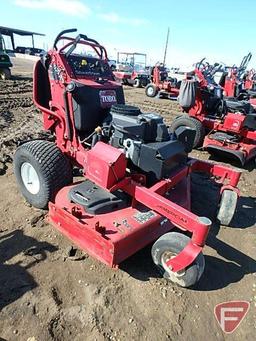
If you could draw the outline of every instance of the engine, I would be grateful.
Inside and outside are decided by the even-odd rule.
[[[169,176],[171,171],[179,165],[186,162],[187,154],[192,148],[195,135],[195,131],[191,129],[182,128],[177,132],[175,136],[170,135],[168,129],[160,115],[153,113],[142,113],[139,108],[122,104],[120,105],[113,105],[110,111],[109,123],[109,143],[114,147],[124,149],[127,158],[130,162],[131,168],[138,168],[143,172],[147,173],[151,180],[161,179]]]

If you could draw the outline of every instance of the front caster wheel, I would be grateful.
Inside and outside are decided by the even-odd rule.
[[[204,256],[201,252],[190,266],[180,271],[176,272],[171,271],[166,264],[171,258],[173,258],[182,251],[189,242],[190,238],[180,233],[174,232],[169,232],[160,237],[154,244],[151,251],[152,256],[153,260],[162,276],[165,278],[182,287],[189,287],[195,284],[200,278],[204,270],[205,264]]]
[[[217,218],[221,225],[228,226],[229,226],[230,223],[235,213],[236,207],[237,206],[238,194],[235,192],[231,190],[224,190],[221,197],[220,204],[217,216]]]

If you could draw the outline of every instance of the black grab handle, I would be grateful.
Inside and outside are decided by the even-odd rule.
[[[89,37],[83,34],[79,34],[80,38],[81,38],[88,41],[93,43],[97,45],[101,45],[95,40],[90,38],[87,38]]]
[[[55,39],[53,47],[56,49],[57,49],[57,43],[60,37],[65,34],[70,33],[77,32],[77,29],[75,28],[71,28],[73,29],[67,29],[60,32]]]
[[[83,34],[79,34],[74,40],[74,41],[71,46],[65,54],[67,58],[70,56],[75,49],[80,40],[83,39],[86,41],[94,43],[94,44],[99,46],[101,53],[101,58],[103,54],[103,50],[102,47],[96,40],[89,38],[85,35]]]

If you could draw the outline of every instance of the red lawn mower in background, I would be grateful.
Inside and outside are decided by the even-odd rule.
[[[256,71],[255,69],[251,69],[246,72],[245,73],[243,77],[243,81],[244,87],[245,90],[249,90],[256,91]]]
[[[145,92],[148,97],[155,97],[155,96],[173,99],[177,99],[177,97],[179,93],[179,87],[181,82],[178,82],[177,79],[169,78],[168,76],[168,72],[164,65],[159,64],[161,65],[155,65],[152,70],[151,73],[151,83],[149,83],[146,87]]]
[[[246,95],[248,95],[244,97],[247,98],[252,106],[253,106],[256,111],[256,70],[252,69],[251,69],[244,74],[243,79],[243,87]]]
[[[236,208],[237,188],[240,172],[227,167],[189,158],[186,154],[192,149],[195,131],[187,128],[180,128],[175,135],[171,135],[161,116],[154,113],[142,113],[139,108],[125,105],[123,89],[120,84],[116,83],[108,63],[106,50],[101,44],[83,34],[73,38],[66,35],[77,30],[71,29],[60,32],[55,41],[53,49],[35,64],[33,94],[35,104],[43,113],[44,128],[55,136],[55,143],[45,140],[33,140],[19,145],[14,157],[14,170],[19,187],[26,200],[34,206],[40,208],[49,208],[49,221],[61,232],[92,256],[113,268],[145,246],[153,242],[152,253],[153,260],[164,277],[184,287],[191,286],[199,280],[204,269],[204,258],[202,252],[211,224],[208,218],[198,216],[191,212],[191,173],[199,171],[206,173],[215,181],[220,184],[220,203],[217,217],[222,224],[229,224]],[[82,181],[72,183],[72,167],[78,167],[83,175]],[[87,49],[92,49],[95,53],[86,54]]]
[[[149,75],[146,69],[146,54],[136,53],[118,52],[117,57],[116,69],[113,72],[115,79],[119,82],[124,85],[129,85],[133,86],[137,88],[144,87],[149,83]]]
[[[239,101],[233,98],[223,98],[223,89],[214,82],[213,75],[222,67],[217,63],[212,66],[202,60],[193,73],[188,75],[187,79],[182,82],[178,100],[183,110],[186,114],[178,117],[174,120],[171,126],[171,131],[174,132],[181,127],[189,127],[196,130],[196,136],[194,143],[194,148],[202,146],[212,154],[218,154],[230,158],[235,158],[243,165],[250,160],[256,158],[256,114],[248,101]]]
[[[254,78],[255,76],[255,70],[245,71],[252,57],[252,53],[248,53],[248,55],[244,56],[242,61],[239,67],[234,66],[230,67],[224,67],[224,70],[222,70],[222,75],[220,79],[219,84],[223,89],[223,95],[228,98],[235,98],[239,100],[247,100],[256,108],[256,91]]]

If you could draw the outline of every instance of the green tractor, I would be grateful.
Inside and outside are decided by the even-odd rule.
[[[10,68],[13,66],[10,59],[9,55],[6,53],[6,49],[4,40],[1,34],[0,35],[0,80],[6,80],[11,78],[11,72]]]

